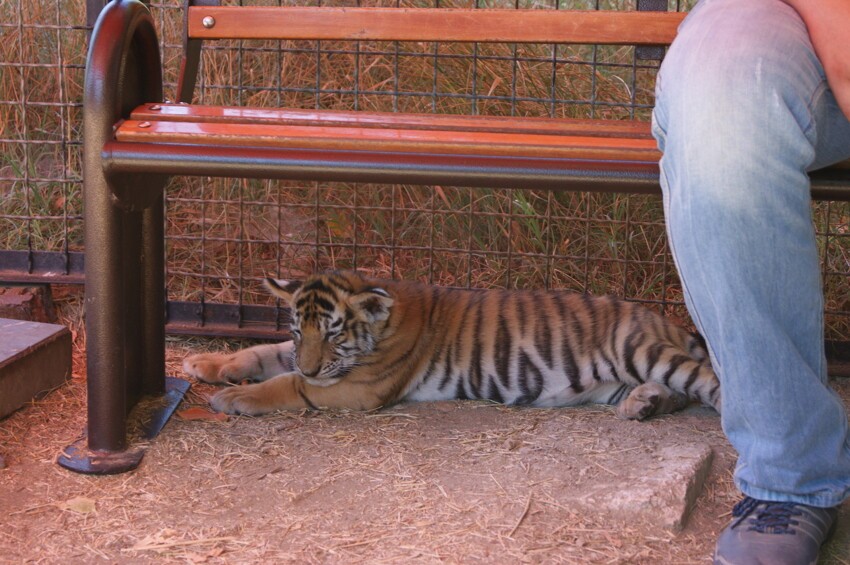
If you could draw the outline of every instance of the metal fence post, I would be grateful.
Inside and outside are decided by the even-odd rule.
[[[662,46],[638,46],[635,53],[638,60],[661,60],[664,56],[666,48]],[[667,11],[667,0],[637,0],[637,11]]]

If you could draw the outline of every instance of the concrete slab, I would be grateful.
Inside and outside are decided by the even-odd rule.
[[[623,481],[622,477],[597,484],[576,499],[576,503],[590,512],[609,514],[618,518],[645,524],[653,524],[675,532],[682,529],[710,471],[713,455],[711,447],[705,444],[693,444],[661,447],[648,455],[640,469],[633,469],[628,474],[628,481]]]
[[[71,333],[66,327],[58,325],[7,319],[0,319],[0,418],[5,417],[39,395],[62,384],[71,376]]]

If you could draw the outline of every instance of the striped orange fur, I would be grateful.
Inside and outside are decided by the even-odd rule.
[[[487,399],[506,404],[541,406],[562,406],[593,402],[617,405],[617,415],[636,420],[682,408],[692,399],[720,409],[720,387],[700,339],[643,306],[607,296],[597,297],[564,291],[461,290],[429,286],[415,282],[372,279],[350,271],[314,275],[303,282],[265,281],[270,291],[291,306],[293,342],[247,348],[231,355],[203,354],[187,357],[183,367],[189,374],[208,382],[262,381],[251,385],[223,389],[211,399],[214,409],[231,413],[261,414],[280,409],[327,408],[374,409],[405,400]]]

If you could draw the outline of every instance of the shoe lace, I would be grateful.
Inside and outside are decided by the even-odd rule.
[[[800,524],[791,517],[803,515],[795,503],[787,502],[767,502],[754,499],[750,497],[745,497],[734,506],[732,514],[738,519],[732,527],[736,527],[742,523],[755,512],[755,516],[750,520],[748,530],[764,533],[789,534],[795,534],[795,530],[790,527]]]

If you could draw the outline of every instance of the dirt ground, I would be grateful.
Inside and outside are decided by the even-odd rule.
[[[67,292],[56,298],[75,336],[74,377],[68,384],[0,422],[0,452],[6,463],[0,474],[0,563],[472,563],[709,563],[714,542],[738,496],[730,478],[735,458],[714,411],[698,407],[642,423],[618,421],[609,407],[593,406],[565,409],[518,409],[473,402],[409,404],[374,413],[281,413],[261,418],[233,417],[223,420],[173,418],[149,447],[139,469],[123,475],[97,477],[74,474],[55,464],[56,455],[79,435],[85,424],[84,337],[79,320],[79,293]],[[710,475],[684,530],[671,532],[629,515],[608,515],[574,503],[584,492],[603,485],[614,494],[642,473],[663,446],[709,444],[715,452]],[[844,504],[838,534],[825,549],[822,564],[850,564],[850,505]],[[180,362],[189,351],[234,347],[238,344],[196,339],[168,341],[169,373],[181,377]],[[180,409],[204,407],[212,386],[195,383]],[[850,379],[835,379],[832,384],[850,406]]]

